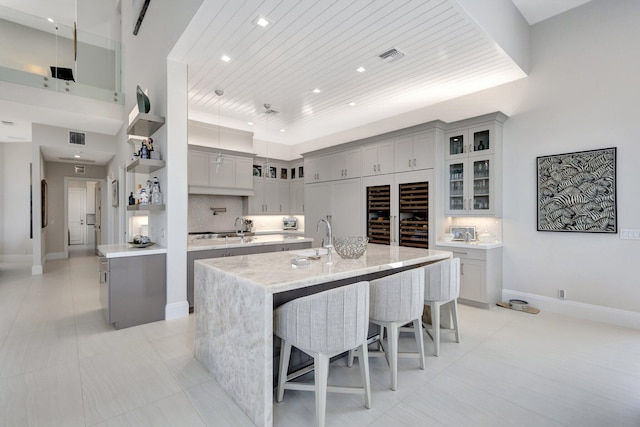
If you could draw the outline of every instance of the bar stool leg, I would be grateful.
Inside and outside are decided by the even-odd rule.
[[[287,379],[288,369],[292,345],[288,342],[282,339],[281,343],[281,347],[279,368],[278,383],[276,401],[280,403],[283,399],[284,391],[284,385]]]
[[[387,327],[389,354],[390,371],[391,379],[391,389],[395,391],[397,388],[397,379],[398,357],[398,345],[399,327],[396,323],[392,322]]]
[[[371,408],[371,402],[370,379],[369,370],[368,353],[368,349],[366,343],[359,347],[358,351],[360,356],[359,359],[359,364],[362,381],[364,389],[364,399],[366,408]]]
[[[420,367],[423,371],[425,368],[425,356],[423,336],[422,332],[421,319],[415,319],[413,323],[414,334],[416,339],[416,343],[418,347]]]
[[[324,427],[325,425],[326,404],[329,361],[329,357],[324,354],[320,353],[314,357],[315,381],[316,418],[316,423],[317,427]]]
[[[457,302],[455,299],[450,303],[451,307],[452,318],[453,320],[453,325],[455,329],[455,338],[457,343],[461,342],[460,341],[458,323]]]
[[[434,345],[434,352],[435,356],[439,356],[440,338],[440,306],[437,302],[432,302],[430,305],[431,307],[432,329]]]

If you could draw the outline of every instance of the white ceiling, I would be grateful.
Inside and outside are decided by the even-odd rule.
[[[462,10],[454,0],[413,1],[409,0],[378,1],[362,0],[313,2],[272,0],[203,0],[203,12],[195,18],[184,37],[192,42],[179,53],[189,65],[189,88],[190,118],[251,131],[260,139],[286,144],[295,144],[323,137],[523,77],[524,73]],[[530,25],[584,3],[590,0],[512,0]],[[40,14],[69,9],[69,0],[0,0],[0,5]],[[406,52],[405,58],[387,64],[377,56],[392,47]],[[266,29],[252,23],[260,14],[272,22]],[[265,102],[280,113],[274,116],[265,116]],[[0,126],[0,141],[7,141],[3,132],[9,128],[15,133],[16,127]],[[214,89],[223,89],[225,93],[221,98],[214,94]],[[220,61],[222,54],[232,58],[229,62]],[[367,71],[360,73],[355,70],[361,66]],[[311,91],[315,88],[322,90],[317,95]]]

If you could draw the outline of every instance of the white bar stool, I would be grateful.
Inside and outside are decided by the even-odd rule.
[[[457,298],[459,297],[460,285],[460,261],[458,257],[445,260],[425,266],[424,289],[424,303],[430,307],[432,327],[425,324],[425,330],[432,339],[434,343],[434,355],[439,357],[441,328],[440,327],[440,307],[449,304],[454,328],[446,330],[455,332],[455,339],[457,343],[460,343],[457,310]]]
[[[388,329],[388,352],[381,344],[382,352],[370,352],[369,356],[385,356],[390,364],[390,389],[397,390],[397,371],[398,357],[418,357],[421,370],[425,368],[425,359],[421,320],[424,301],[424,268],[416,268],[371,281],[370,286],[370,302],[369,321],[380,326],[379,340],[382,345],[384,329]],[[398,343],[400,328],[409,323],[413,323],[413,330],[419,352],[407,353],[398,351]],[[350,351],[348,365],[351,366],[354,355],[361,356]]]
[[[276,402],[282,402],[285,389],[296,390],[315,391],[316,411],[316,426],[321,427],[325,425],[326,401],[326,392],[334,392],[364,394],[365,408],[371,408],[371,401],[369,368],[367,354],[367,342],[369,307],[369,282],[360,282],[293,300],[277,308],[274,313],[274,333],[282,339]],[[356,348],[365,356],[359,363],[363,386],[358,388],[352,387],[333,387],[327,385],[329,358]],[[292,345],[314,358],[315,379],[313,385],[289,381],[300,376],[296,373],[287,376]]]

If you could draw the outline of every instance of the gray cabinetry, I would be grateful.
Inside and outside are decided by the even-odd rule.
[[[166,254],[153,254],[149,255],[131,256],[110,258],[100,257],[100,300],[105,318],[118,329],[129,327],[165,319],[166,293]]]

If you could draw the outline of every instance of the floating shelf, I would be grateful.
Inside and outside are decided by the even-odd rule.
[[[149,204],[145,205],[139,204],[135,204],[137,205],[127,205],[127,211],[160,211],[165,210],[165,205],[153,205]]]
[[[155,133],[158,129],[164,125],[165,121],[164,117],[159,116],[148,113],[138,113],[127,129],[127,134],[146,137],[149,137]]]
[[[128,173],[129,172],[144,173],[148,174],[165,167],[165,160],[143,159],[136,159],[127,165],[126,169]]]

